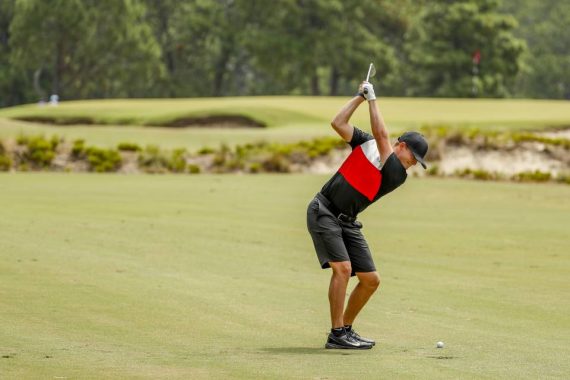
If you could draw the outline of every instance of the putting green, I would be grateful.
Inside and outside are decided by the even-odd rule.
[[[410,178],[404,187],[371,207],[360,218],[383,280],[379,293],[373,297],[354,325],[362,335],[378,339],[377,347],[367,352],[341,352],[322,349],[329,326],[327,291],[330,272],[320,270],[305,225],[305,206],[328,177],[303,175],[199,176],[137,176],[37,173],[0,174],[0,280],[0,372],[2,378],[311,378],[566,378],[570,377],[569,294],[570,255],[568,238],[570,187],[555,184],[539,185]],[[445,349],[435,349],[436,341],[445,341]]]

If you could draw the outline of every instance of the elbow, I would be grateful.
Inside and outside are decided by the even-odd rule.
[[[382,125],[373,125],[372,127],[372,131],[374,136],[377,140],[382,139],[388,140],[387,139],[390,137],[386,128],[381,126]]]
[[[338,128],[339,122],[337,119],[338,118],[334,118],[331,122],[330,124],[332,128],[336,130]]]

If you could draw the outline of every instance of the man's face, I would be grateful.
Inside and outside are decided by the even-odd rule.
[[[400,149],[400,153],[399,151],[398,157],[400,160],[402,164],[406,169],[417,164],[417,161],[412,152],[405,142],[401,142],[399,143]]]

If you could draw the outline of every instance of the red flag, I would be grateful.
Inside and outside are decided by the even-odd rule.
[[[478,49],[472,54],[472,58],[473,64],[479,65],[481,58],[481,53],[479,49]]]

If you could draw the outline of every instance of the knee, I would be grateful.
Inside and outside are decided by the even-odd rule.
[[[370,289],[375,290],[380,286],[380,277],[378,273],[377,272],[373,272],[368,274],[365,278],[363,278],[360,280],[363,285],[364,286]]]
[[[351,263],[349,262],[341,262],[332,264],[331,262],[331,266],[333,270],[333,275],[347,279],[351,278],[352,270]]]

